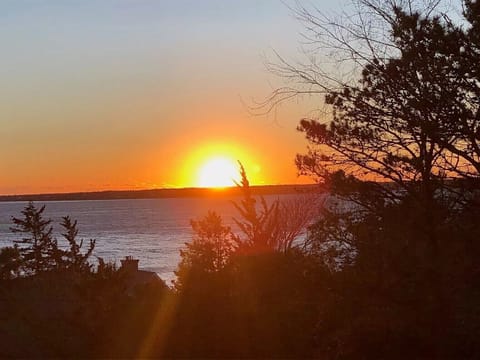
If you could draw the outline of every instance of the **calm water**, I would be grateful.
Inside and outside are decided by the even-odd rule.
[[[119,264],[119,260],[128,254],[140,259],[139,268],[157,272],[168,284],[174,277],[173,272],[179,260],[179,249],[192,238],[192,232],[190,226],[190,219],[202,217],[210,210],[214,210],[221,214],[226,224],[232,225],[233,217],[237,215],[236,211],[231,202],[234,198],[177,198],[173,199],[104,200],[88,201],[65,201],[37,202],[36,205],[46,204],[45,217],[53,219],[56,236],[61,243],[59,222],[62,216],[69,215],[74,219],[78,220],[79,238],[87,240],[92,238],[97,240],[94,255],[115,261]],[[14,234],[10,232],[11,216],[21,217],[21,211],[27,202],[0,202],[0,247],[12,244],[13,240],[21,238],[21,234]],[[266,196],[267,201],[271,201],[277,198],[284,199],[293,195]]]

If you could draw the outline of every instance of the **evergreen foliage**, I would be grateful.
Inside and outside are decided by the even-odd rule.
[[[53,236],[52,220],[42,217],[46,206],[44,205],[38,209],[32,201],[22,211],[23,218],[12,217],[12,221],[14,225],[10,230],[14,233],[21,233],[24,237],[20,240],[15,240],[15,247],[11,248],[5,248],[2,253],[4,256],[0,262],[0,266],[4,267],[7,272],[9,268],[12,275],[23,271],[26,275],[33,275],[56,270],[67,270],[77,272],[92,272],[92,266],[88,261],[92,254],[95,246],[95,240],[90,240],[88,249],[82,254],[83,240],[77,241],[78,232],[77,221],[74,221],[68,216],[63,217],[61,225],[65,231],[62,235],[69,245],[68,249],[64,250],[58,246],[58,242]]]
[[[210,211],[203,219],[197,220],[191,220],[191,224],[194,234],[192,242],[185,244],[185,249],[180,250],[181,260],[175,273],[177,277],[175,283],[175,287],[178,291],[185,287],[187,282],[194,282],[198,281],[198,277],[203,275],[211,275],[220,272],[225,269],[228,264],[237,244],[236,239],[228,226],[223,225],[221,217],[214,212]]]
[[[83,240],[77,241],[78,229],[76,220],[72,221],[69,216],[63,216],[61,225],[65,231],[62,235],[68,242],[69,246],[68,250],[63,251],[62,258],[60,259],[61,265],[64,268],[78,272],[87,272],[91,271],[92,265],[87,262],[92,253],[95,247],[95,240],[90,239],[88,248],[84,254],[81,251],[83,244]]]
[[[55,269],[59,251],[57,244],[52,235],[53,229],[51,225],[52,220],[43,218],[43,213],[45,209],[45,205],[37,209],[33,202],[30,202],[22,211],[23,218],[12,217],[12,221],[14,225],[11,229],[12,232],[25,235],[21,240],[15,242],[20,245],[19,250],[23,258],[23,268],[27,274],[34,274]]]

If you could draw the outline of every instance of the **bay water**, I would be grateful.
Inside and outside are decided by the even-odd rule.
[[[114,261],[119,265],[122,258],[132,256],[140,260],[139,265],[140,269],[154,271],[170,285],[175,276],[174,271],[180,259],[180,249],[193,238],[189,220],[203,218],[211,209],[221,215],[225,224],[233,227],[234,223],[233,218],[239,216],[231,201],[241,201],[238,197],[213,197],[211,198],[171,198],[149,199],[59,201],[35,202],[36,206],[46,205],[44,216],[53,220],[54,234],[60,245],[63,241],[60,224],[62,216],[68,215],[78,221],[79,239],[84,239],[84,247],[88,246],[88,239],[97,239],[93,257],[101,257],[105,260]],[[0,247],[12,245],[14,241],[22,239],[22,234],[11,232],[12,216],[21,217],[21,212],[28,202],[0,202]],[[278,199],[287,199],[296,195],[270,195],[264,197],[269,202]]]

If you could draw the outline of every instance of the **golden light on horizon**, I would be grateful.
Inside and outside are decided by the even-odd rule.
[[[223,156],[218,156],[207,160],[205,163],[200,166],[198,173],[197,186],[202,187],[217,187],[217,188],[234,186],[236,181],[237,183],[240,177],[239,172],[239,166],[234,159]]]
[[[238,144],[219,142],[208,143],[200,144],[194,148],[185,158],[181,173],[179,173],[180,179],[179,183],[181,187],[214,187],[218,188],[235,186],[235,181],[240,180],[240,170],[239,161],[244,166],[251,184],[259,184],[263,183],[261,177],[261,166],[254,160],[255,156],[251,154]]]

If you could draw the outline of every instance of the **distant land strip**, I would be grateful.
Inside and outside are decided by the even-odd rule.
[[[166,189],[132,190],[104,191],[90,192],[59,193],[43,194],[7,195],[0,195],[0,202],[13,201],[62,201],[85,200],[104,200],[127,199],[144,199],[167,198],[217,197],[234,196],[241,195],[241,188],[237,187],[228,187],[226,188],[172,188]],[[305,185],[269,185],[251,186],[251,191],[253,195],[267,195],[284,194],[307,193],[315,192],[320,190],[319,186],[315,184],[309,184]]]

